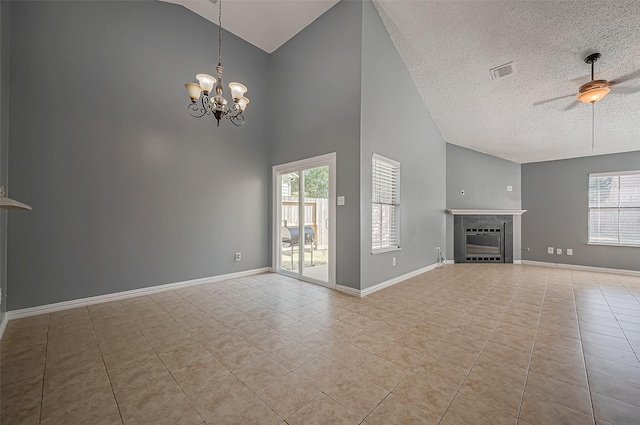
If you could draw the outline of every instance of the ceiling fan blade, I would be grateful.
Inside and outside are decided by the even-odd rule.
[[[581,102],[577,100],[576,100],[573,102],[568,106],[564,109],[564,111],[568,111],[573,109],[577,107],[577,106],[581,104]]]
[[[640,78],[640,69],[635,71],[617,78],[610,82],[611,85],[615,84],[619,84],[628,81],[635,79]]]
[[[554,98],[541,101],[533,103],[533,106],[537,106],[538,105],[547,103],[559,100],[570,97],[574,97],[577,95],[573,94],[569,94],[569,95],[562,96]]]
[[[611,94],[620,94],[618,95],[633,94],[638,93],[640,92],[640,88],[636,87],[625,87],[617,86],[617,85],[613,87],[612,88]]]

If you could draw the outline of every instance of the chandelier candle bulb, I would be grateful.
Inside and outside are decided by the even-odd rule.
[[[241,111],[244,111],[248,103],[249,105],[250,101],[247,97],[243,97],[237,100],[237,103],[240,108]]]
[[[200,86],[205,95],[207,95],[212,91],[213,87],[216,82],[216,79],[210,75],[206,74],[198,74],[197,73],[196,78],[200,84]]]
[[[195,103],[199,98],[201,94],[201,88],[198,84],[190,82],[185,84],[185,87],[192,102]]]
[[[231,88],[231,93],[234,100],[238,100],[242,98],[246,92],[247,90],[246,86],[236,82],[231,82],[229,85],[230,90]]]

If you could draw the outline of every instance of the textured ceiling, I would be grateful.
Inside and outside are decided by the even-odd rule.
[[[640,70],[640,0],[586,1],[405,1],[377,0],[375,4],[419,91],[448,142],[521,163],[629,151],[640,150],[640,94],[622,95],[612,93],[595,105],[595,150],[591,148],[591,105],[581,104],[569,111],[563,110],[575,100],[571,97],[535,106],[535,102],[577,92],[580,85],[590,80],[590,67],[582,61],[588,53],[599,52],[604,56],[596,64],[596,77],[609,80]],[[516,64],[516,74],[493,81],[489,69],[512,61]],[[619,86],[640,88],[640,77]]]
[[[527,0],[471,1],[449,0],[373,0],[421,95],[447,142],[521,163],[640,150],[640,94],[622,95],[613,92],[595,106],[595,150],[591,146],[592,116],[591,105],[581,104],[572,110],[563,111],[575,100],[571,97],[535,106],[536,102],[577,92],[580,85],[590,80],[590,67],[582,61],[588,53],[599,52],[604,56],[596,63],[596,77],[609,80],[640,70],[640,0]],[[223,7],[223,27],[267,52],[271,53],[334,5],[338,0],[225,0]],[[162,0],[182,5],[217,24],[217,6],[208,0]],[[494,81],[489,69],[513,61],[517,73]],[[640,77],[620,86],[640,89]]]
[[[224,0],[222,10],[223,14],[222,24],[223,28],[270,54],[338,2],[338,0]],[[209,0],[161,0],[170,3],[180,4],[214,23],[218,24],[218,5],[213,3]]]

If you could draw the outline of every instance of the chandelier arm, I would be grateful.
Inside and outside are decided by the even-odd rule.
[[[238,114],[234,116],[230,115],[226,116],[230,119],[231,123],[235,125],[236,126],[241,126],[244,124],[245,120],[243,115],[241,113]]]
[[[191,102],[187,107],[189,113],[192,117],[199,118],[203,116],[207,113],[206,109],[194,102]]]
[[[205,110],[207,115],[211,115],[211,114],[213,110],[213,105],[210,101],[210,97],[205,95],[204,94],[201,98],[202,105]]]
[[[229,115],[233,116],[237,116],[242,114],[243,111],[240,108],[237,104],[238,103],[234,103],[232,107],[229,108]]]
[[[192,117],[199,118],[205,115],[211,115],[213,110],[213,105],[210,101],[209,96],[203,95],[197,101],[190,103],[187,107],[189,113]]]

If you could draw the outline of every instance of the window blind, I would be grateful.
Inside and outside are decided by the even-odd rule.
[[[399,248],[399,210],[400,204],[399,197],[400,189],[399,185],[400,179],[400,164],[396,162],[374,153],[372,161],[372,251],[386,250]]]
[[[629,245],[640,245],[640,170],[631,172],[590,174],[589,179],[589,243],[595,243]]]

